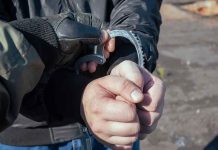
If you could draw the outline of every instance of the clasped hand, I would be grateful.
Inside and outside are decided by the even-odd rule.
[[[113,149],[131,149],[133,143],[139,138],[141,139],[145,137],[145,135],[151,133],[156,127],[163,110],[165,89],[163,82],[158,78],[151,74],[145,69],[140,67],[135,63],[131,61],[124,61],[118,65],[112,70],[110,75],[97,79],[88,84],[84,92],[81,105],[81,114],[88,127],[93,133],[95,137],[104,144],[108,146]]]

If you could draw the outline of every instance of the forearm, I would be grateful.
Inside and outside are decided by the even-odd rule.
[[[132,31],[137,37],[140,41],[142,45],[142,49],[144,53],[145,57],[145,65],[144,65],[148,70],[153,71],[156,65],[156,61],[158,57],[157,46],[156,47],[158,40],[159,32],[159,28],[161,23],[161,19],[160,15],[159,10],[161,4],[160,0],[126,0],[118,0],[113,2],[115,6],[111,14],[111,19],[109,28],[112,30],[116,29],[117,30],[121,30]],[[115,50],[118,51],[122,54],[126,53],[130,54],[137,51],[133,47],[132,49],[128,48],[127,50],[123,48],[125,47],[120,46],[118,47],[120,48]],[[125,40],[118,40],[122,43],[120,45],[126,45],[129,43]],[[125,52],[120,52],[122,51],[127,51]],[[124,57],[123,54],[122,57]]]
[[[131,30],[137,32],[139,32],[148,36],[152,36],[156,43],[158,40],[159,33],[159,29],[161,22],[161,18],[160,13],[159,11],[162,0],[114,0],[114,4],[115,6],[111,14],[111,19],[109,28],[112,29],[120,29]]]

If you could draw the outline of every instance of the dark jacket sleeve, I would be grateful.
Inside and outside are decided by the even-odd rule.
[[[7,23],[5,23],[0,21],[0,131],[4,130],[7,127],[13,123],[17,116],[21,105],[22,101],[24,95],[29,92],[35,87],[41,76],[44,69],[44,65],[41,60],[33,46],[29,44],[22,34]]]
[[[158,41],[159,31],[160,26],[161,22],[161,17],[159,12],[162,1],[163,0],[113,0],[114,6],[115,6],[111,13],[109,30],[120,29],[121,30],[133,31],[139,38],[142,44],[142,46],[145,56],[145,66],[148,70],[152,71],[154,70],[156,65],[156,61],[158,57],[157,46],[156,46]],[[118,50],[117,48],[118,53],[124,53],[124,56],[134,51],[134,48],[127,48],[126,44],[124,44],[123,43],[116,47],[120,48]],[[128,58],[135,58],[133,55],[132,56],[128,56]],[[118,61],[119,63],[119,58]]]
[[[13,20],[14,18],[15,20],[15,12],[16,10],[13,6],[12,0],[0,0],[0,20],[3,21],[8,22]]]
[[[12,11],[14,10],[10,0],[8,1],[0,0],[0,132],[6,128],[11,125],[16,118],[18,114],[23,97],[26,93],[33,89],[40,77],[44,68],[44,66],[40,58],[35,50],[27,41],[22,34],[9,25],[7,22],[11,21],[14,17]]]

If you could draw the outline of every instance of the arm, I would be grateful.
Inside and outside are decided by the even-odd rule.
[[[111,75],[100,78],[89,83],[84,92],[81,105],[81,114],[88,127],[99,141],[107,145],[113,149],[130,149],[135,141],[139,136],[141,139],[143,135],[152,132],[155,128],[160,117],[162,113],[163,108],[165,88],[163,83],[161,80],[154,76],[145,69],[140,67],[135,63],[131,61],[124,61],[118,65],[111,70]],[[142,91],[142,87],[144,90]]]
[[[162,1],[163,0],[113,0],[115,6],[111,14],[110,29],[120,29],[129,31],[133,31],[138,37],[142,44],[142,48],[145,55],[145,63],[144,67],[151,72],[155,69],[158,56],[157,45],[159,34],[159,30],[161,22],[161,17],[159,11]],[[123,65],[126,70],[118,67],[113,67],[114,65],[110,68],[113,68],[118,71],[112,70],[112,75],[119,75],[128,79],[132,81],[140,87],[145,93],[145,97],[143,101],[137,105],[137,111],[139,118],[141,126],[140,137],[143,138],[144,134],[151,133],[155,128],[162,112],[163,106],[164,93],[165,89],[163,86],[156,86],[159,85],[163,85],[162,81],[151,75],[150,81],[152,81],[154,85],[149,85],[152,87],[146,87],[150,84],[145,82],[150,79],[144,75],[148,74],[144,68],[137,71],[142,72],[137,74],[136,75],[135,71],[131,71],[131,65],[127,66]],[[123,53],[124,50],[126,53],[124,56],[131,52],[135,48],[129,48],[128,49],[129,45],[125,47],[123,43],[115,52],[119,52],[117,54]],[[137,62],[136,56],[133,54],[126,57],[118,59],[116,63],[120,63],[124,60],[129,60]],[[132,68],[137,68],[134,64]],[[120,74],[116,72],[122,72]]]
[[[33,89],[39,80],[44,69],[44,65],[36,50],[25,38],[22,33],[18,31],[6,22],[13,20],[14,18],[12,11],[12,7],[11,1],[0,0],[0,60],[0,123],[0,132],[6,128],[11,125],[18,115],[19,111],[22,101],[24,95]]]
[[[87,42],[92,42],[99,41],[100,31],[92,27],[93,30],[87,36],[86,31],[90,29],[89,27],[78,23],[74,20],[69,17],[60,18],[58,15],[56,19],[63,19],[59,28],[55,28],[51,25],[59,25],[55,22],[55,18],[51,20],[47,18],[42,18],[26,19],[17,21],[9,22],[0,22],[0,65],[0,120],[1,122],[0,127],[0,131],[11,125],[16,118],[20,110],[20,106],[22,102],[23,96],[29,92],[35,87],[39,80],[45,68],[46,68],[45,72],[52,67],[57,64],[67,63],[67,61],[71,60],[73,56],[65,51],[62,50],[68,50],[66,44],[70,44],[71,48],[80,43],[82,39],[78,40],[74,40],[75,36],[82,37],[86,36]],[[77,27],[81,29],[82,28],[84,32],[76,33],[77,30],[73,31],[69,31],[63,30],[63,26],[70,25],[73,24],[69,28]],[[6,14],[2,14],[0,10],[0,13],[2,15],[1,19],[6,18],[6,21],[11,20],[3,16],[7,16]],[[65,43],[64,39],[69,40],[69,43]],[[67,59],[61,59],[62,63],[58,60],[65,57]],[[92,40],[87,41],[90,37]],[[59,44],[63,41],[63,45]],[[70,33],[68,34],[62,34],[64,33]],[[65,45],[66,47],[60,47]],[[93,31],[94,33],[94,38],[93,35]]]
[[[159,28],[161,23],[161,19],[159,11],[162,0],[113,0],[114,6],[115,6],[113,10],[112,9],[110,24],[109,28],[110,30],[119,29],[130,31],[132,31],[138,36],[140,41],[141,41],[143,50],[145,55],[146,55],[145,63],[145,67],[150,71],[154,70],[156,65],[156,61],[158,57],[158,54],[156,45],[158,41],[159,32]],[[123,41],[117,40],[119,41],[116,40],[117,45],[116,48],[114,55],[114,60],[116,60],[120,55],[122,56],[126,56],[135,51],[133,47],[127,43],[123,44]],[[136,62],[135,58],[134,56],[130,56],[126,59],[131,59],[135,61]],[[120,61],[118,59],[118,63],[120,62],[124,59],[120,59]]]
[[[0,22],[0,81],[0,131],[11,125],[18,115],[23,96],[25,94],[33,89],[39,80],[44,68],[44,64],[42,62],[35,49],[28,42],[21,33],[13,28],[13,27],[6,23]]]
[[[163,82],[157,77],[153,75],[144,68],[131,61],[126,60],[128,61],[124,61],[112,69],[111,74],[112,75],[123,77],[131,81],[137,85],[142,91],[144,95],[144,97],[142,101],[136,105],[137,107],[137,113],[139,118],[140,126],[140,131],[138,136],[140,140],[141,139],[145,138],[147,134],[149,134],[154,131],[157,126],[159,120],[163,111],[164,103],[164,97],[166,88]]]

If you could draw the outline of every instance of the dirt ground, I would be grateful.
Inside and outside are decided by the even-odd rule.
[[[166,0],[162,8],[163,23],[161,30],[159,45],[159,51],[160,55],[159,60],[159,66],[164,69],[163,73],[165,82],[167,87],[167,91],[165,99],[165,107],[163,115],[155,132],[148,136],[147,139],[141,142],[141,149],[144,150],[218,150],[218,17],[203,17],[190,13],[186,12],[179,8],[179,5],[172,5],[172,3],[189,2],[189,0]]]

